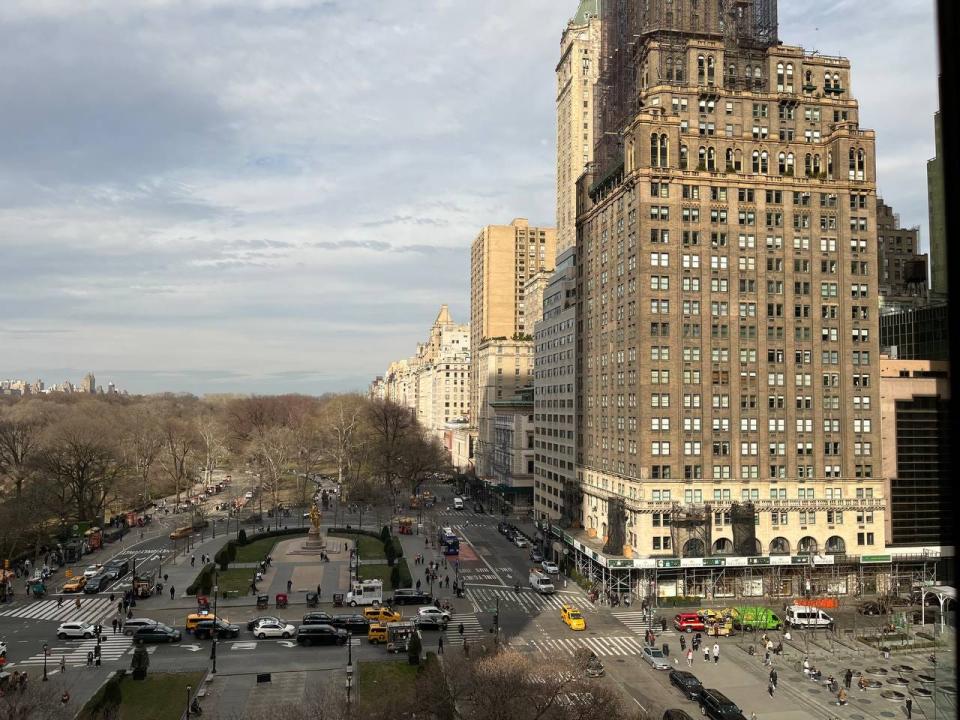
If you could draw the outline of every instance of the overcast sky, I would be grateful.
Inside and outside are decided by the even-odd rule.
[[[393,359],[411,355],[444,302],[457,320],[467,322],[469,245],[481,226],[523,216],[538,224],[554,224],[554,73],[561,30],[577,6],[572,0],[2,0],[0,15],[0,376],[78,381],[89,370],[134,392],[307,392],[361,389]],[[925,162],[934,153],[932,116],[937,106],[933,8],[928,0],[780,0],[780,36],[786,43],[850,57],[863,126],[878,131],[879,190],[907,225],[921,225],[924,246],[927,222]]]

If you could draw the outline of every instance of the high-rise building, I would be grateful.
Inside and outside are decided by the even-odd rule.
[[[517,218],[508,225],[488,225],[481,230],[471,247],[471,290],[470,345],[475,354],[471,367],[471,392],[470,405],[472,420],[476,424],[481,409],[480,402],[482,382],[476,357],[483,342],[489,339],[499,338],[512,339],[532,334],[534,322],[538,315],[538,309],[531,310],[532,317],[527,318],[524,303],[524,288],[527,281],[542,270],[553,270],[556,252],[556,232],[554,228],[531,227],[526,219]]]
[[[576,481],[576,440],[575,435],[576,403],[576,353],[575,349],[576,321],[576,246],[559,252],[555,271],[543,294],[543,318],[536,323],[534,335],[534,390],[535,432],[534,509],[537,520],[559,521],[563,527],[582,522],[582,501]]]
[[[86,393],[95,394],[97,391],[94,373],[88,373],[83,379],[80,390]]]
[[[928,255],[919,253],[919,228],[901,228],[899,215],[878,197],[876,207],[877,249],[877,272],[879,292],[883,306],[899,308],[921,305],[928,301],[927,269]]]
[[[949,360],[949,330],[948,305],[944,302],[935,302],[926,306],[905,309],[881,314],[879,321],[880,346],[892,359],[911,360]]]
[[[573,538],[573,558],[580,571],[604,580],[613,591],[686,595],[776,594],[855,591],[860,558],[884,549],[884,497],[879,438],[875,136],[860,126],[849,60],[779,43],[775,0],[740,0],[724,3],[610,0],[602,4],[603,64],[595,95],[598,99],[595,161],[578,182],[577,448],[585,531]]]
[[[557,96],[556,105],[557,118],[556,197],[557,248],[558,253],[574,245],[576,240],[576,181],[593,157],[594,102],[593,89],[600,64],[600,35],[599,0],[581,0],[575,14],[562,33],[560,47],[560,60],[556,67]]]
[[[947,239],[945,213],[945,191],[943,169],[943,153],[941,119],[939,110],[934,117],[935,141],[936,154],[927,164],[928,203],[931,271],[931,292],[940,299],[946,299],[948,292],[948,276]]]

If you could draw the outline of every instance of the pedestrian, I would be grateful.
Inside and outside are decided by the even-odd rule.
[[[720,647],[718,643],[714,643],[713,648],[713,655],[715,664],[719,663]]]
[[[78,609],[82,608],[81,607],[81,600],[78,596],[75,600],[75,607]]]
[[[124,623],[123,619],[121,617],[118,622],[118,633],[123,633]]]
[[[776,687],[772,682],[768,682],[768,694],[770,698],[773,698],[775,693]]]
[[[438,643],[438,655],[442,655],[443,653],[443,637],[444,636],[440,635]]]
[[[686,640],[684,635],[680,635],[680,646],[682,651],[687,649],[686,648]]]
[[[665,618],[661,618],[660,625],[661,623],[661,628],[662,632],[665,632],[667,623]]]
[[[764,666],[768,666],[770,663],[770,651],[766,649],[764,656]]]
[[[847,704],[847,692],[845,688],[841,687],[837,695],[837,706],[843,706]],[[908,720],[910,720],[909,708],[908,710]],[[910,707],[908,703],[908,708]],[[909,698],[908,701],[909,704]]]
[[[115,597],[113,593],[112,592],[109,596],[109,601],[111,604],[115,601]]]
[[[126,614],[127,619],[132,619],[133,617],[133,613],[132,609],[129,609],[127,612],[127,616]]]
[[[322,589],[320,584],[318,584],[317,587],[317,593],[318,601],[322,594]]]
[[[704,644],[703,649],[704,658],[704,662],[709,662],[710,658],[710,650],[709,645]]]
[[[687,663],[688,667],[692,667],[693,661],[693,652],[692,648],[688,648],[686,654]]]
[[[113,618],[112,622],[112,626],[113,634],[117,633],[118,622],[117,618]]]
[[[92,651],[88,651],[87,656],[87,663],[86,663],[88,667],[92,667],[93,665],[93,661],[94,657]]]
[[[58,596],[57,603],[57,608],[58,608],[62,607],[63,603],[63,598],[62,596]]]
[[[466,639],[464,639],[463,644],[463,651],[465,656],[469,658],[469,648],[468,643]]]
[[[287,583],[287,591],[288,595],[291,592],[292,588],[292,580],[288,578]]]
[[[61,654],[60,663],[60,669],[61,673],[65,673],[66,667],[65,654]]]
[[[445,578],[445,584],[446,588],[449,588],[450,584],[450,579],[448,574]]]
[[[421,587],[421,581],[418,579],[416,582],[416,590],[419,591],[420,591]]]
[[[848,691],[851,687],[853,674],[851,669],[848,668],[845,672],[844,677],[844,686]]]
[[[463,638],[465,629],[463,623],[458,624],[458,632],[461,638]]]
[[[769,675],[769,682],[776,688],[778,681],[778,674],[775,668],[772,668]]]
[[[196,559],[194,555],[191,555],[191,567],[195,567],[195,559]]]
[[[170,594],[170,599],[173,600],[175,596],[175,590],[174,586],[171,585],[169,592]]]
[[[912,698],[908,697],[905,703],[907,718],[907,720],[912,720],[912,705],[913,703]]]

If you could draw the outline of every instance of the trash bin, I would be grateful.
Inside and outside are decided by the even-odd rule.
[[[667,643],[663,643],[662,646],[662,651],[664,656],[669,656],[669,644]]]

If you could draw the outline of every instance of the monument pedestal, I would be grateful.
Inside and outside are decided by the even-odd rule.
[[[308,532],[306,541],[303,546],[303,550],[318,551],[323,550],[326,546],[325,539],[318,528],[311,528]]]

